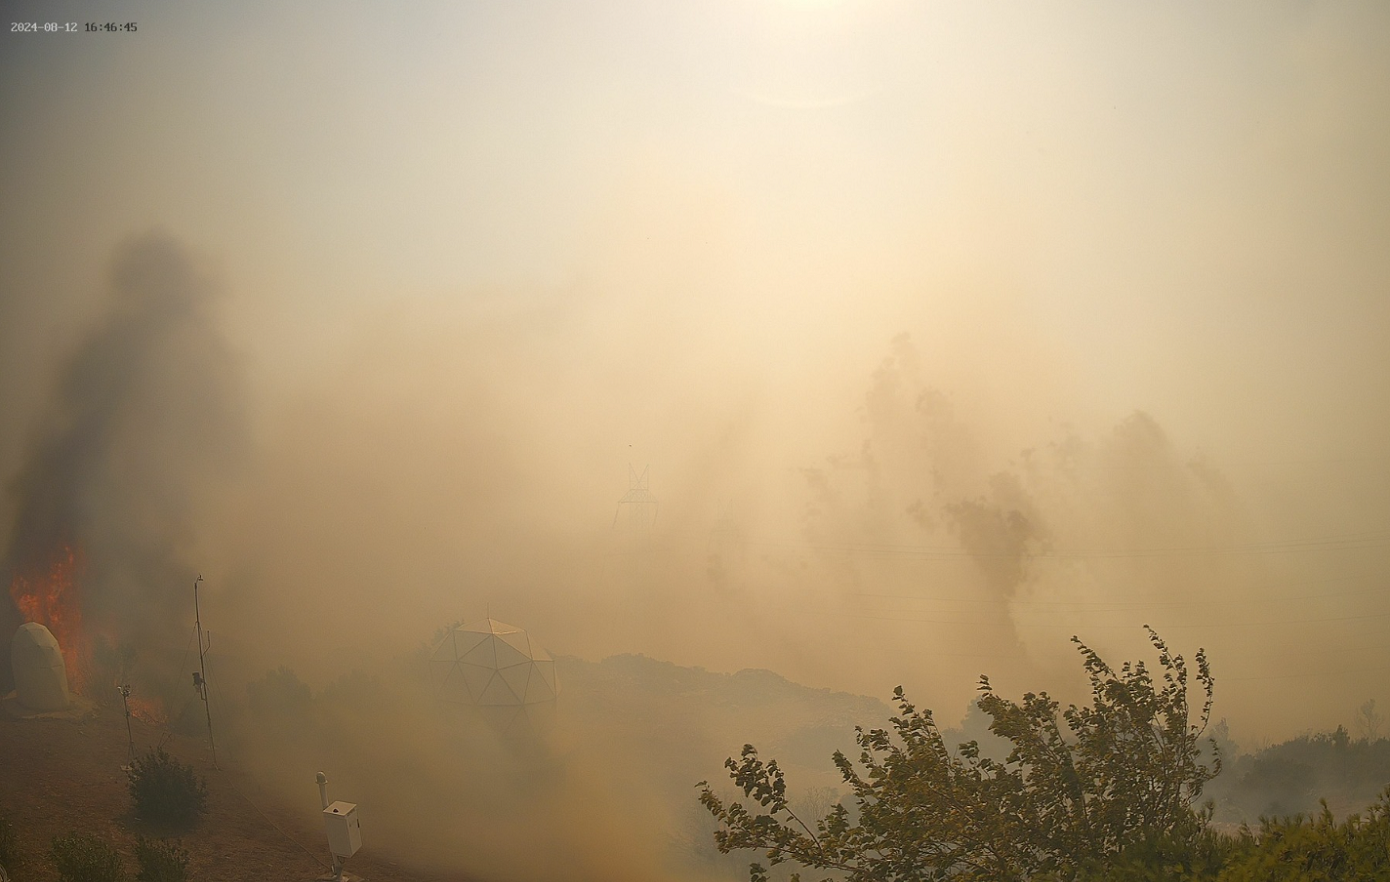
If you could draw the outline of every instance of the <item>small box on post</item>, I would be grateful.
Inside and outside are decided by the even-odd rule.
[[[349,858],[361,848],[361,834],[356,804],[337,801],[323,809],[330,850],[334,855],[342,859]]]

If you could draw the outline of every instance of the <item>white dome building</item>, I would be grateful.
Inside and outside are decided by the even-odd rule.
[[[11,658],[18,702],[28,708],[37,711],[53,711],[67,709],[71,703],[68,687],[65,662],[58,644],[51,632],[42,624],[31,622],[23,625],[16,632],[11,644]]]
[[[437,697],[448,705],[477,709],[491,723],[503,731],[546,724],[553,716],[559,687],[553,658],[520,628],[488,618],[479,623],[453,626],[432,648],[429,659],[430,683]]]

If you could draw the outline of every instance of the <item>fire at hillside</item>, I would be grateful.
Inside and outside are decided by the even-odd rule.
[[[57,640],[65,660],[69,686],[74,691],[84,693],[91,654],[91,641],[83,625],[80,584],[83,567],[81,554],[71,546],[61,546],[47,567],[14,575],[9,587],[10,597],[23,620],[45,625]]]

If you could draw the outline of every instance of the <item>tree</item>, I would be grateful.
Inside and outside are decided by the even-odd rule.
[[[1383,721],[1382,716],[1376,709],[1376,703],[1374,699],[1370,699],[1359,707],[1356,719],[1356,726],[1363,738],[1368,741],[1374,741],[1379,739],[1380,729]]]
[[[765,763],[751,744],[724,763],[735,783],[753,803],[725,802],[703,781],[699,800],[721,825],[714,835],[719,850],[759,849],[772,865],[789,862],[854,882],[1013,880],[1074,877],[1081,870],[1101,867],[1142,842],[1195,848],[1205,829],[1205,817],[1192,808],[1205,783],[1220,771],[1220,757],[1203,763],[1203,735],[1210,719],[1214,682],[1203,650],[1196,653],[1196,680],[1204,697],[1194,723],[1188,700],[1189,673],[1183,658],[1170,652],[1158,635],[1146,627],[1159,661],[1158,679],[1143,662],[1125,663],[1117,672],[1074,636],[1091,684],[1091,705],[1062,707],[1045,693],[1027,693],[1020,704],[997,694],[986,677],[980,679],[978,706],[991,718],[990,730],[1013,745],[1004,762],[982,756],[975,740],[949,750],[929,710],[914,708],[900,687],[894,692],[900,711],[889,729],[857,729],[858,767],[839,751],[832,757],[850,791],[852,809],[841,802],[821,818],[801,818],[789,802],[784,774],[775,760]],[[753,882],[767,879],[765,867],[755,863],[749,869]]]

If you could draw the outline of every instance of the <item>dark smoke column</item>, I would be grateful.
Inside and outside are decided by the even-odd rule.
[[[214,291],[179,244],[163,235],[146,235],[116,249],[101,316],[64,363],[22,467],[6,484],[18,511],[0,561],[0,659],[9,660],[9,643],[22,618],[14,593],[50,590],[50,575],[69,555],[77,559],[67,597],[46,598],[48,605],[74,604],[83,641],[96,636],[135,647],[173,626],[180,630],[189,601],[183,597],[196,567],[179,556],[194,537],[193,502],[202,487],[226,474],[242,445],[239,384],[236,366],[214,318]],[[8,690],[12,672],[1,663],[0,686]]]

